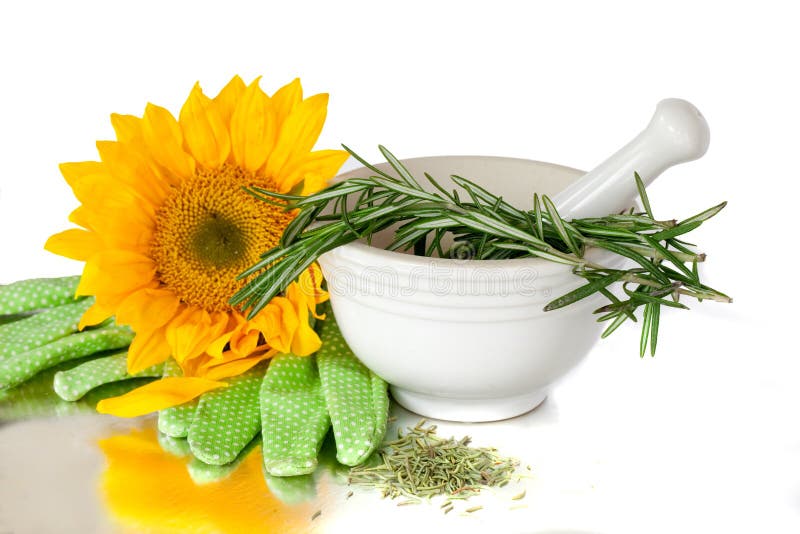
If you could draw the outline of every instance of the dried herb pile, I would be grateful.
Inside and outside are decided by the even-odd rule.
[[[445,439],[436,435],[436,425],[425,426],[424,420],[403,434],[399,429],[397,439],[386,443],[378,455],[381,462],[377,465],[367,464],[350,469],[349,483],[356,486],[372,487],[381,491],[383,496],[392,498],[403,496],[416,500],[445,494],[449,499],[465,499],[478,494],[483,488],[503,486],[510,481],[519,464],[519,460],[501,457],[494,448],[471,448],[469,436],[457,440],[453,438]]]

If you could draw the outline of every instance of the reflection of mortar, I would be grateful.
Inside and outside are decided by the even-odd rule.
[[[534,258],[484,261],[421,257],[383,250],[391,237],[391,231],[374,238],[372,247],[364,243],[347,244],[324,255],[319,259],[329,287],[333,308],[347,342],[362,361],[390,383],[394,398],[408,409],[424,415],[449,420],[482,421],[507,418],[529,411],[543,401],[550,387],[586,355],[599,336],[601,328],[591,311],[604,303],[602,297],[595,296],[559,310],[544,312],[543,307],[551,300],[585,283],[584,279],[571,274],[571,267]],[[445,177],[455,173],[472,180],[520,208],[528,208],[534,192],[553,196],[584,173],[548,163],[506,158],[466,156],[415,158],[403,162],[416,177],[428,172],[447,187],[451,185]],[[614,268],[622,265],[619,259],[597,251],[587,251],[587,256]],[[342,177],[364,176],[365,170],[355,170]],[[388,165],[377,165],[389,173]]]

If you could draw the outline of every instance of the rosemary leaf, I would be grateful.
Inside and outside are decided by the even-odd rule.
[[[568,305],[583,299],[598,292],[601,289],[605,288],[620,279],[624,272],[618,271],[603,277],[598,278],[550,302],[544,307],[544,311],[551,311]]]
[[[691,232],[726,207],[724,202],[684,220],[655,220],[643,183],[638,174],[634,176],[644,210],[568,221],[561,218],[549,197],[534,194],[530,211],[521,210],[466,178],[455,175],[450,178],[456,186],[450,193],[429,174],[424,174],[434,191],[425,191],[406,168],[386,147],[379,147],[397,177],[370,164],[345,146],[346,150],[373,175],[344,181],[310,195],[281,194],[254,187],[246,190],[255,198],[297,212],[276,247],[263,253],[260,259],[238,277],[248,282],[229,301],[252,317],[321,255],[341,245],[364,238],[368,243],[376,233],[395,227],[391,250],[414,248],[417,254],[446,256],[442,241],[449,238],[474,252],[476,260],[497,260],[532,257],[572,266],[588,283],[551,301],[544,309],[553,311],[599,292],[611,302],[595,310],[601,322],[610,321],[602,337],[609,335],[628,319],[637,323],[636,310],[643,307],[641,353],[649,344],[651,355],[656,351],[661,306],[686,308],[680,297],[729,302],[731,297],[702,283],[697,266],[706,256],[693,250],[694,245],[677,238]],[[585,247],[595,247],[634,261],[635,266],[618,270],[583,258]],[[619,282],[629,299],[621,302],[608,288]]]

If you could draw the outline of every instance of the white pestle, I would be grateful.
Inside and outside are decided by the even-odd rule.
[[[647,127],[634,139],[594,169],[553,197],[553,201],[561,216],[566,219],[597,217],[619,212],[632,206],[638,194],[634,178],[634,172],[638,173],[646,186],[671,166],[697,159],[704,155],[709,145],[709,129],[705,119],[695,106],[683,99],[663,99],[657,106],[656,111]]]

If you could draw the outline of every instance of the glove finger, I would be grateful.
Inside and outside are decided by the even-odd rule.
[[[372,441],[376,448],[383,442],[387,429],[390,403],[388,393],[388,386],[387,382],[371,371],[370,376],[372,391],[373,412],[375,419],[375,430]]]
[[[198,402],[196,399],[187,403],[164,409],[159,411],[158,420],[158,429],[162,433],[175,438],[184,438],[188,436],[189,429],[193,420],[197,407]],[[183,376],[183,373],[178,363],[174,359],[170,359],[163,363],[163,377]]]
[[[259,411],[259,390],[265,371],[265,365],[258,365],[250,371],[228,380],[228,387],[209,392],[201,396],[187,437],[194,456],[206,464],[223,465],[234,461],[239,454],[261,430]]]
[[[344,340],[332,314],[328,314],[328,318],[320,328],[320,334],[323,344],[317,355],[319,370],[323,392],[331,419],[337,448],[337,459],[340,463],[351,466],[360,464],[370,455],[381,442],[385,430],[388,399],[384,402],[381,395],[386,396],[385,384],[357,359]]]
[[[109,326],[66,336],[41,347],[8,358],[0,363],[0,390],[6,389],[22,383],[41,371],[61,363],[105,351],[127,347],[135,336],[129,328],[117,326]]]
[[[238,468],[241,463],[260,443],[259,437],[256,437],[240,452],[232,462],[224,465],[215,465],[207,464],[194,457],[187,465],[187,469],[191,478],[196,484],[200,485],[218,481],[228,477],[234,471]]]
[[[71,277],[30,279],[16,282],[6,285],[0,286],[0,315],[9,315],[30,312],[36,310],[58,306],[69,303],[75,300],[75,293],[81,276],[69,276]]]
[[[60,371],[55,374],[53,384],[54,391],[64,400],[71,401],[78,400],[91,390],[102,385],[131,378],[144,377],[161,377],[163,365],[158,364],[131,375],[127,373],[127,350],[105,357],[101,357],[81,364],[67,371]]]
[[[58,339],[77,332],[80,319],[88,308],[93,304],[94,299],[86,298],[49,309],[37,314],[0,326],[0,361],[12,356],[38,348]]]
[[[273,357],[261,387],[260,398],[264,466],[268,473],[275,476],[294,476],[313,472],[317,464],[317,455],[330,425],[330,420],[322,393],[318,371],[313,357],[300,357],[288,354]]]

